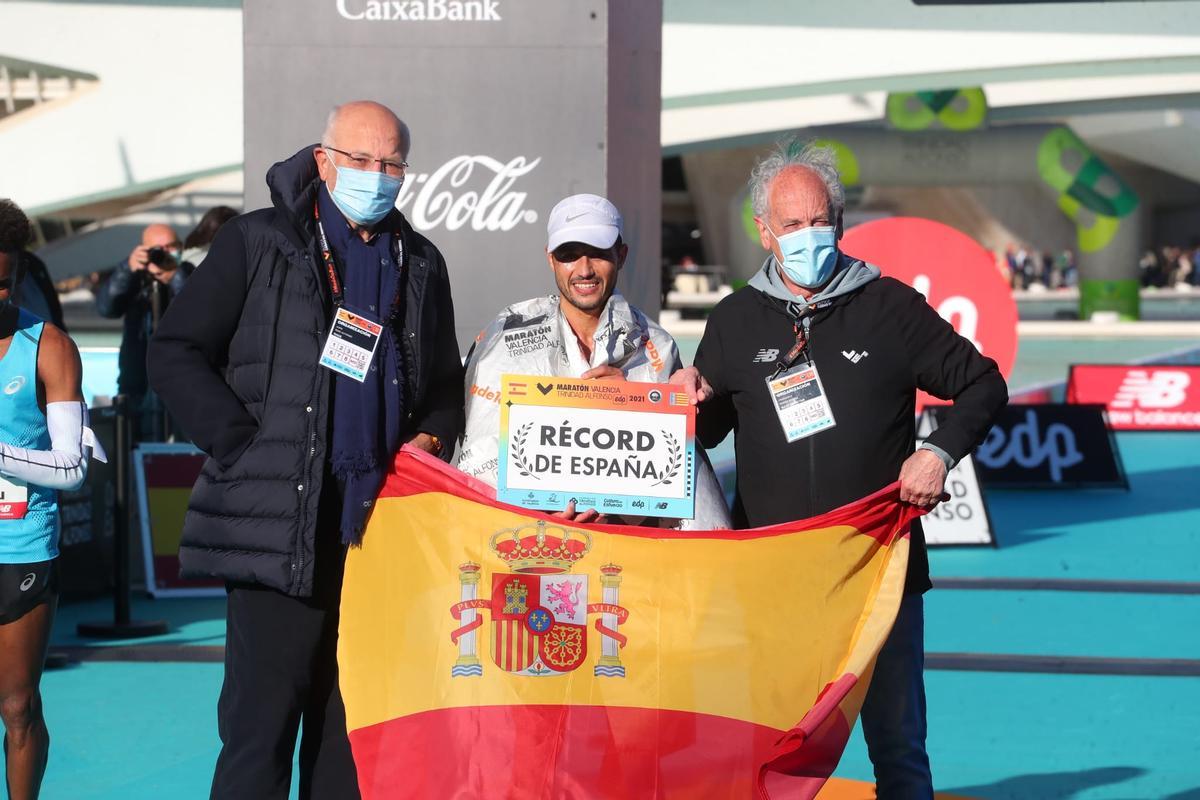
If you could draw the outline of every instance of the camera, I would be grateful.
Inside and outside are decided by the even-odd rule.
[[[160,268],[167,265],[170,254],[162,247],[155,246],[148,249],[147,254],[148,262]]]

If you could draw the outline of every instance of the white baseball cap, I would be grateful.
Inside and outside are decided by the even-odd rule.
[[[547,222],[548,240],[547,250],[552,251],[567,242],[578,242],[602,249],[609,249],[622,234],[623,221],[620,213],[614,205],[605,198],[591,194],[578,194],[563,199],[551,211]]]

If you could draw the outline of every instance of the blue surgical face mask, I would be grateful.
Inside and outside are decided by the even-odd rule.
[[[394,207],[403,183],[403,178],[392,177],[383,172],[359,170],[334,164],[337,174],[336,184],[330,193],[334,202],[344,215],[354,223],[369,227],[383,219]]]
[[[782,267],[787,276],[793,283],[809,289],[821,286],[832,276],[838,260],[836,229],[832,226],[810,227],[779,236],[767,228],[778,243],[783,260]]]

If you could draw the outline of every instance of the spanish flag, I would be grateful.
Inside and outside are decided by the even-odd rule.
[[[838,762],[865,694],[874,660],[891,627],[902,595],[908,549],[908,524],[920,511],[899,501],[897,485],[814,519],[751,530],[684,532],[615,525],[580,525],[495,502],[491,489],[424,453],[405,448],[380,496],[362,542],[347,555],[338,646],[340,681],[362,796],[367,800],[386,798],[575,798],[579,800],[647,798],[814,798]]]

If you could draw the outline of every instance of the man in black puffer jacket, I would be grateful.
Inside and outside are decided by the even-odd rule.
[[[206,259],[165,315],[148,353],[151,382],[187,435],[209,455],[191,497],[179,552],[184,575],[221,577],[228,586],[228,625],[224,684],[217,710],[222,747],[211,792],[216,798],[287,798],[298,723],[304,721],[300,752],[300,797],[357,797],[357,785],[337,683],[336,642],[342,567],[346,545],[357,541],[398,446],[406,442],[447,458],[462,428],[462,368],[456,341],[449,280],[442,255],[393,207],[403,179],[410,142],[408,129],[389,109],[371,102],[354,102],[333,110],[320,146],[307,147],[267,172],[274,206],[237,217],[220,230]]]

